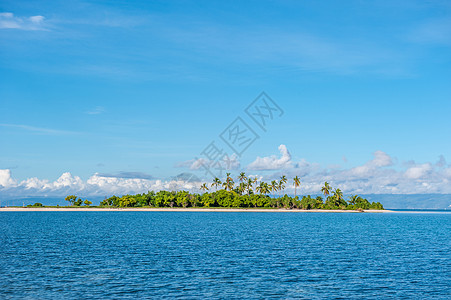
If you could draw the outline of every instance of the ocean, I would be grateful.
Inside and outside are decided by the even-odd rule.
[[[451,213],[313,213],[229,212],[0,212],[0,299],[73,299],[90,298],[113,299],[142,298],[191,298],[214,299],[255,298],[316,299],[320,298],[371,299],[394,298],[425,299],[451,299]]]

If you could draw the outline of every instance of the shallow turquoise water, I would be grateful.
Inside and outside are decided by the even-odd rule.
[[[303,213],[213,212],[2,212],[0,216],[0,298],[161,298],[165,297],[204,298],[344,298],[348,299],[375,298],[446,299],[451,297],[451,214],[397,214]]]

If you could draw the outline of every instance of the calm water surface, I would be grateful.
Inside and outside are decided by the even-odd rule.
[[[0,298],[40,299],[57,298],[172,298],[176,297],[191,298],[344,298],[349,299],[374,298],[451,299],[451,214],[397,214],[307,213],[209,212],[1,212],[0,217]]]

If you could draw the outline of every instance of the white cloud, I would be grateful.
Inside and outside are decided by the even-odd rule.
[[[374,152],[374,159],[369,162],[368,164],[372,166],[381,167],[389,166],[393,165],[393,162],[391,157],[387,154],[382,151],[378,150],[379,151]]]
[[[45,18],[43,16],[37,15],[39,16],[35,16],[29,17],[29,19],[32,23],[37,24],[41,24],[44,20]]]
[[[9,169],[0,169],[0,186],[8,188],[9,187],[14,186],[16,185],[16,181],[11,178],[11,173]]]
[[[239,158],[237,154],[233,153],[229,158],[229,156],[225,156],[223,159],[223,164],[226,170],[236,170],[240,168],[240,163]]]
[[[105,177],[95,174],[87,180],[88,189],[95,187],[99,193],[122,194],[134,192],[145,192],[151,189],[153,185],[151,180],[135,178],[129,178]]]
[[[381,194],[385,193],[392,194],[451,193],[451,167],[446,165],[446,160],[441,155],[439,163],[434,164],[430,163],[418,164],[412,161],[400,164],[403,168],[395,164],[395,159],[383,151],[374,151],[372,159],[361,165],[346,169],[334,165],[322,169],[319,164],[307,162],[303,159],[297,163],[288,158],[286,147],[282,147],[280,159],[274,156],[259,158],[247,167],[251,170],[275,170],[275,173],[264,176],[266,182],[286,174],[289,179],[299,175],[301,179],[301,192],[315,194],[319,192],[324,181],[330,182],[334,187],[338,187],[346,193]],[[295,191],[291,182],[287,186],[286,193]]]
[[[393,160],[389,155],[382,151],[379,150],[373,153],[374,158],[363,165],[355,167],[349,170],[348,175],[355,177],[371,177],[375,175],[375,170],[382,167],[387,167],[393,165]]]
[[[72,176],[71,173],[67,172],[65,172],[53,183],[53,187],[55,188],[68,187],[72,187],[74,186],[82,188],[83,187],[83,183],[79,176]]]
[[[277,157],[274,155],[267,157],[257,157],[255,161],[248,165],[247,168],[251,170],[277,170],[284,169],[292,167],[291,155],[287,149],[286,145],[282,144],[278,147],[281,156]]]
[[[182,162],[175,165],[175,167],[184,168],[188,168],[191,170],[196,170],[200,169],[203,165],[207,166],[209,162],[207,159],[201,158],[197,158],[199,159],[194,159]]]
[[[451,180],[451,167],[449,167],[445,169],[444,172],[445,177],[446,177]]]
[[[68,172],[63,173],[59,178],[54,181],[43,179],[39,179],[35,177],[24,180],[19,183],[15,180],[11,178],[11,173],[9,169],[0,170],[0,195],[12,198],[16,198],[32,196],[64,196],[70,194],[76,194],[86,196],[92,196],[121,195],[131,193],[144,193],[150,190],[158,191],[159,190],[186,190],[198,192],[201,182],[196,182],[180,180],[154,180],[139,178],[117,177],[103,176],[97,173],[93,175],[84,182],[80,177],[75,176]]]
[[[86,186],[80,177],[76,176],[72,176],[72,174],[68,172],[64,172],[56,181],[51,182],[51,181],[45,179],[41,180],[35,177],[27,179],[19,183],[18,188],[24,188],[27,190],[55,191],[68,189],[75,190],[83,190]]]
[[[17,17],[12,13],[8,12],[0,13],[0,29],[8,29],[31,30],[45,30],[44,23],[45,17],[39,15],[35,16],[27,17]]]
[[[429,163],[424,163],[426,164],[417,165],[406,170],[405,175],[407,178],[414,179],[418,179],[424,177],[429,174],[432,170],[432,165]]]
[[[346,193],[371,194],[425,194],[430,193],[451,194],[451,164],[443,165],[444,157],[441,164],[431,163],[416,163],[412,161],[407,163],[394,164],[394,159],[382,151],[376,151],[373,158],[363,165],[348,169],[338,169],[322,168],[317,164],[302,160],[296,163],[291,160],[291,156],[285,146],[281,145],[279,149],[281,153],[281,157],[260,158],[255,164],[258,169],[252,174],[262,180],[268,181],[276,179],[285,174],[289,179],[285,193],[293,193],[294,189],[291,181],[294,176],[300,176],[301,184],[297,194],[318,194],[325,180],[330,182],[333,187],[338,187]],[[97,173],[85,180],[68,172],[63,173],[59,178],[53,181],[47,179],[29,178],[19,182],[13,178],[9,169],[2,169],[0,173],[0,196],[12,198],[17,198],[31,196],[62,196],[70,194],[76,194],[82,196],[98,196],[121,195],[129,193],[142,193],[152,190],[186,190],[198,192],[201,182],[198,178],[194,180],[180,176],[167,180],[153,179],[150,175],[136,172],[124,172],[114,175]],[[258,170],[268,170],[269,167],[279,167],[274,173],[264,175],[259,174]],[[184,166],[195,166],[196,161],[191,161]]]
[[[41,180],[35,177],[31,177],[33,178],[29,178],[21,182],[21,186],[25,187],[25,189],[42,189],[47,185],[49,181],[47,180]]]

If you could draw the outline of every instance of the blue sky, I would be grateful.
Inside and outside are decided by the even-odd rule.
[[[77,175],[84,184],[95,174],[113,178],[130,177],[165,180],[182,172],[193,172],[200,177],[204,174],[189,164],[238,116],[245,116],[244,110],[263,90],[285,111],[282,117],[271,120],[266,133],[256,128],[260,138],[239,157],[234,173],[243,170],[269,178],[280,173],[300,174],[308,181],[327,179],[347,187],[346,176],[364,166],[380,167],[372,173],[359,173],[360,187],[347,186],[349,191],[370,191],[363,181],[377,177],[374,172],[384,171],[381,185],[397,185],[410,179],[413,183],[393,192],[449,192],[451,149],[451,5],[445,1],[382,1],[372,2],[350,1],[249,1],[245,2],[203,1],[84,1],[2,1],[0,9],[0,169],[4,171],[0,183],[4,187],[26,186],[30,178],[37,177],[42,188],[48,182],[55,182],[64,172],[70,172],[71,183]],[[390,159],[390,163],[377,164],[381,152]],[[252,167],[259,156],[268,166]],[[285,144],[289,157],[278,151]],[[423,190],[424,183],[435,187]],[[388,191],[381,188],[372,192]]]

